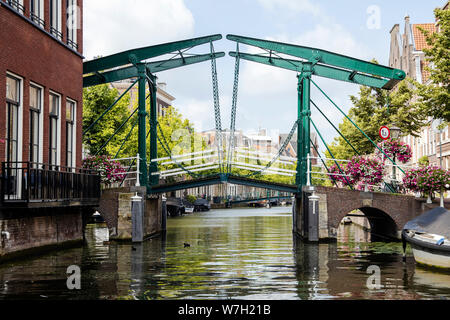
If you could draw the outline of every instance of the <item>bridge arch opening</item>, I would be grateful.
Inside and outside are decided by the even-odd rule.
[[[108,227],[107,219],[106,215],[96,210],[93,212],[89,211],[84,218],[83,225],[83,232],[84,240],[87,244],[92,245],[109,241],[110,231]]]
[[[346,214],[340,222],[338,230],[338,239],[345,242],[351,239],[358,242],[383,242],[398,241],[398,230],[397,225],[393,219],[384,211],[373,207],[361,207]]]

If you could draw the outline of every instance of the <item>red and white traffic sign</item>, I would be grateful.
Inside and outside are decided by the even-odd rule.
[[[388,127],[384,126],[382,126],[379,130],[379,136],[384,140],[388,140],[390,137],[390,129]]]

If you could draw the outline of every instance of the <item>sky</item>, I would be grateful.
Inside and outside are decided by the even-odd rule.
[[[403,34],[404,17],[409,14],[411,23],[425,23],[434,22],[433,8],[444,6],[445,0],[414,1],[410,0],[345,0],[339,1],[321,0],[84,0],[84,55],[87,61],[98,55],[104,56],[130,49],[215,34],[222,34],[223,39],[214,43],[215,52],[224,51],[226,56],[217,60],[222,126],[229,129],[235,60],[227,53],[236,50],[236,44],[225,39],[227,33],[318,48],[366,60],[374,59],[387,66],[389,57],[390,31],[394,24],[399,24]],[[236,127],[248,132],[264,128],[273,134],[289,132],[297,117],[297,73],[246,61],[241,61],[239,84]],[[158,81],[167,83],[167,91],[176,98],[173,104],[183,115],[194,123],[197,130],[214,129],[214,106],[210,62],[203,63],[158,73]],[[315,82],[346,112],[352,106],[348,96],[358,94],[359,86],[333,80],[314,77]],[[312,99],[337,126],[344,118],[317,89],[312,89]],[[338,133],[313,109],[312,117],[328,144]],[[209,44],[192,49],[191,53],[209,53]],[[258,53],[262,51],[240,45],[240,51]]]

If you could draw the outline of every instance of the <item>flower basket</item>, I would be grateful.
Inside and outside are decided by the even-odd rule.
[[[395,140],[388,140],[383,143],[378,144],[378,147],[383,150],[386,155],[392,159],[395,158],[396,161],[403,163],[407,163],[411,159],[412,155],[412,151],[409,145],[401,141]],[[377,148],[376,152],[378,156],[382,156],[384,154]]]

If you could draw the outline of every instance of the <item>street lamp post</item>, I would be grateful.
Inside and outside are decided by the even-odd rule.
[[[394,125],[393,124],[390,128],[391,136],[392,140],[396,140],[399,138],[401,131],[401,129]],[[393,155],[393,160],[392,179],[392,183],[395,184],[396,180],[396,161],[395,163],[396,157],[394,153]]]

